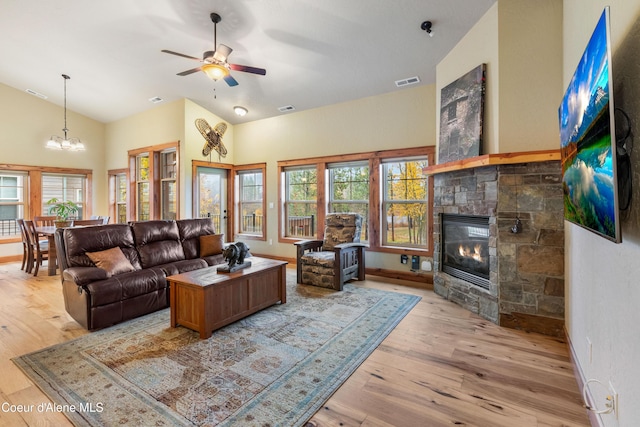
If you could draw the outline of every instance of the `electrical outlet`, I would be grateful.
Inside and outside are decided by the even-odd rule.
[[[273,244],[273,240],[271,239],[269,239],[269,245],[272,245]]]
[[[612,412],[615,417],[615,419],[618,419],[618,413],[619,409],[618,404],[619,397],[613,386],[612,382],[610,380],[609,382],[609,390],[610,394],[607,398],[608,401],[607,406],[612,408]]]
[[[589,337],[586,337],[587,347],[588,358],[589,364],[592,364],[592,343]]]

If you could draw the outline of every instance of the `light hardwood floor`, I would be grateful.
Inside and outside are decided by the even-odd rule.
[[[437,296],[430,290],[407,286],[402,282],[368,276],[367,280],[356,285],[419,295],[422,299],[385,340],[309,422],[307,426],[471,426],[496,427],[589,426],[586,410],[581,406],[581,396],[573,374],[567,344],[554,338],[499,327]],[[50,400],[11,362],[11,358],[86,334],[65,312],[59,276],[49,277],[42,273],[36,278],[21,271],[19,262],[0,265],[0,404],[37,405]],[[71,425],[61,413],[40,414],[0,410],[0,426],[67,426]]]

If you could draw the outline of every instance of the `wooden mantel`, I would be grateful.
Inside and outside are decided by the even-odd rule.
[[[423,169],[423,174],[428,175],[434,175],[442,173],[493,165],[500,165],[550,161],[557,160],[561,160],[560,149],[555,150],[545,150],[509,153],[495,154],[487,154],[475,157],[429,166]]]

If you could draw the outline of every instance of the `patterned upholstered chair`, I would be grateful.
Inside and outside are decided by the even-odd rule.
[[[363,220],[362,215],[355,213],[333,213],[326,216],[325,223],[324,240],[308,240],[296,242],[297,252],[297,282],[301,284],[308,284],[342,291],[344,282],[352,279],[365,280],[365,261],[364,244],[360,243],[360,237]]]

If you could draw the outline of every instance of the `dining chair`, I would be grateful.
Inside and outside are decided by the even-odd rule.
[[[34,270],[33,275],[37,277],[40,265],[42,265],[44,260],[51,262],[49,258],[49,246],[48,241],[40,241],[36,230],[34,221],[28,220],[24,220],[24,224],[26,233],[30,242],[30,249],[32,256]]]
[[[23,246],[23,257],[22,262],[21,269],[27,272],[31,272],[33,265],[33,259],[32,257],[33,253],[30,242],[28,238],[23,219],[16,219],[16,223],[17,223],[20,230]]]
[[[102,225],[103,225],[103,220],[101,219],[88,219],[84,220],[73,220],[73,227],[80,226]]]
[[[58,218],[54,215],[48,215],[44,216],[42,215],[40,216],[34,216],[33,221],[35,224],[35,226],[55,226],[54,221]]]
[[[100,218],[103,222],[103,226],[104,225],[108,224],[110,220],[110,216],[100,216]]]

